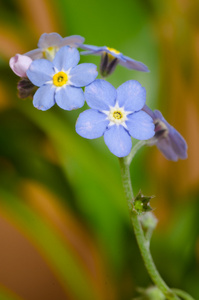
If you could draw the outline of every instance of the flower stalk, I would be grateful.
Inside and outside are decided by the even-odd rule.
[[[133,201],[134,197],[133,192],[130,176],[130,172],[129,168],[128,157],[119,158],[119,161],[121,170],[122,182],[130,214],[131,220],[136,238],[142,257],[146,268],[151,278],[154,283],[162,292],[168,300],[180,300],[180,298],[169,288],[160,275],[155,265],[149,249],[149,243],[144,234],[138,215],[134,209],[133,211]]]
[[[196,300],[194,298],[187,293],[179,289],[172,289],[172,290],[175,294],[179,296],[184,300]]]

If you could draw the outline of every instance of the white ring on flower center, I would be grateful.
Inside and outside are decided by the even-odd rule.
[[[122,125],[123,127],[127,128],[125,121],[128,120],[127,115],[128,115],[134,112],[129,111],[125,111],[124,108],[125,107],[119,107],[118,103],[116,103],[114,107],[110,106],[110,110],[108,111],[103,111],[107,116],[107,118],[110,122],[108,126],[118,125]]]

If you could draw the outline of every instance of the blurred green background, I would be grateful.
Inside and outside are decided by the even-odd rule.
[[[84,36],[87,44],[112,47],[133,58],[146,64],[150,68],[150,73],[141,73],[118,66],[108,80],[116,87],[130,79],[138,79],[147,90],[147,103],[152,109],[159,108],[165,117],[185,138],[188,144],[188,159],[176,163],[167,161],[155,147],[142,149],[137,155],[131,166],[131,174],[135,192],[141,190],[148,195],[156,195],[151,204],[159,221],[152,239],[151,250],[159,271],[170,286],[183,289],[199,300],[199,225],[198,221],[199,203],[199,161],[198,157],[199,103],[199,2],[195,0],[169,0],[165,1],[149,0],[103,0],[99,1],[61,0],[1,0],[0,5],[0,300],[15,300],[65,300],[129,300],[137,295],[136,288],[150,286],[151,282],[143,265],[132,230],[121,184],[118,160],[109,151],[102,139],[92,140],[85,140],[76,134],[74,128],[75,122],[79,114],[84,108],[71,112],[63,111],[56,106],[45,112],[39,111],[33,107],[31,99],[24,100],[18,99],[16,88],[18,79],[8,66],[9,59],[17,53],[24,53],[35,48],[42,33],[57,32],[63,36],[78,34]],[[81,62],[92,62],[99,66],[99,57],[95,56],[82,57]]]

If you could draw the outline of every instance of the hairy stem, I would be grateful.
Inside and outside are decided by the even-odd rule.
[[[152,257],[150,252],[149,245],[148,241],[145,238],[144,233],[139,220],[138,217],[137,213],[133,210],[133,191],[131,183],[129,166],[128,159],[129,158],[119,158],[120,165],[121,169],[122,181],[123,186],[129,209],[130,214],[132,223],[139,248],[145,265],[148,272],[151,278],[154,283],[162,292],[168,300],[179,300],[180,298],[169,288],[160,275],[155,265]]]
[[[184,300],[196,300],[194,298],[187,293],[179,289],[172,289],[172,290],[175,294],[179,296]]]
[[[135,155],[138,151],[139,149],[145,145],[146,145],[146,141],[144,140],[140,140],[140,141],[136,143],[134,147],[132,147],[132,149],[130,153],[125,159],[126,159],[126,162],[129,166],[131,162]]]

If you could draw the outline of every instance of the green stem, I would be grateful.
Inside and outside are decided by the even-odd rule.
[[[143,230],[139,221],[137,213],[132,209],[133,201],[133,197],[134,199],[133,193],[130,176],[130,173],[128,159],[127,157],[125,158],[119,158],[120,165],[121,169],[122,181],[124,190],[128,205],[132,223],[139,248],[147,270],[151,278],[154,283],[162,292],[168,300],[179,300],[179,297],[175,295],[175,294],[167,285],[161,277],[155,265],[149,249],[149,242],[145,239]]]
[[[196,300],[194,298],[187,293],[179,289],[172,289],[173,292],[177,295],[181,297],[182,299],[187,300]]]
[[[145,140],[141,140],[135,144],[130,153],[125,159],[126,159],[126,162],[129,166],[131,163],[131,162],[135,155],[142,146],[146,145],[146,141]]]

